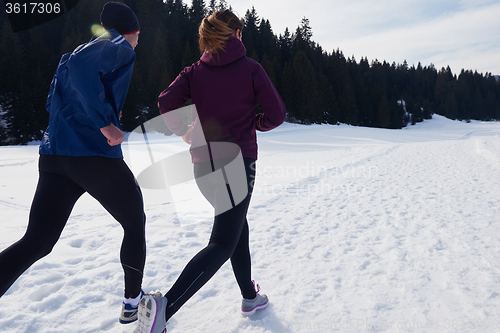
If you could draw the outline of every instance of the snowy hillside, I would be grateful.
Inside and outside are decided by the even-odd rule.
[[[431,120],[400,130],[371,129],[346,126],[285,124],[272,132],[259,134],[260,155],[257,165],[257,183],[249,214],[253,277],[272,301],[267,309],[248,319],[239,314],[240,294],[228,263],[169,321],[168,330],[173,333],[309,332],[499,332],[500,319],[500,123],[456,122],[435,115]],[[84,196],[77,204],[67,226],[53,252],[30,268],[0,300],[0,333],[133,332],[135,323],[125,327],[118,322],[123,286],[123,276],[118,256],[122,234],[121,227],[90,196]],[[192,256],[207,243],[211,226],[209,213],[193,204],[188,210],[175,209],[170,197],[163,190],[144,190],[146,208],[148,249],[144,289],[166,291]],[[23,236],[37,179],[37,146],[0,147],[0,251]],[[171,154],[188,149],[179,137],[151,137],[152,146]],[[124,150],[132,154],[137,144],[132,136]]]

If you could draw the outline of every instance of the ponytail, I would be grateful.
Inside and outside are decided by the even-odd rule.
[[[203,19],[199,27],[199,41],[200,51],[209,53],[211,59],[215,53],[218,57],[220,51],[224,51],[226,40],[238,30],[242,30],[244,26],[244,20],[239,18],[229,10],[225,9],[214,13],[207,18]]]

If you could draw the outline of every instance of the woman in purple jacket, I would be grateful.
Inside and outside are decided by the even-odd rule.
[[[146,295],[139,306],[139,325],[136,332],[159,333],[164,332],[168,319],[213,276],[229,258],[243,297],[242,310],[243,315],[250,315],[267,306],[268,296],[258,294],[251,277],[251,264],[249,248],[249,230],[246,217],[255,178],[257,151],[256,130],[267,131],[275,128],[284,122],[286,111],[283,101],[260,64],[246,56],[246,50],[241,40],[244,22],[229,10],[221,10],[204,19],[199,27],[201,60],[183,70],[176,79],[159,97],[159,107],[170,129],[190,144],[196,181],[202,193],[214,206],[216,214],[209,244],[196,255],[187,265],[173,286],[165,295]],[[223,168],[236,159],[238,155],[243,161],[241,168],[245,194],[242,200],[234,201],[231,192],[234,188]],[[196,107],[197,117],[189,127],[174,110],[183,106],[189,98]],[[220,184],[203,181],[204,176],[211,174],[221,169],[225,180]],[[228,193],[233,206],[229,209],[219,209],[216,204],[218,197]],[[263,113],[256,113],[258,101],[262,107]],[[239,148],[237,153],[227,147]]]

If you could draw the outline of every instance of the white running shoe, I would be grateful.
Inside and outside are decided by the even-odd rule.
[[[124,301],[122,304],[122,308],[121,313],[119,318],[119,322],[123,324],[128,324],[133,322],[137,320],[138,314],[138,305],[134,306],[130,304],[126,304]],[[140,295],[141,299],[144,294],[144,293],[141,289]]]
[[[161,296],[161,293],[156,293],[152,295],[148,294],[144,295],[139,305],[138,316],[138,325],[134,333],[167,333],[166,323],[167,324],[166,318],[166,314],[167,298]]]
[[[259,310],[263,309],[267,307],[269,302],[267,295],[260,295],[258,292],[260,291],[260,287],[259,285],[255,285],[255,281],[252,281],[256,290],[257,294],[255,298],[253,299],[243,299],[242,301],[242,305],[241,309],[243,317],[244,316],[249,316],[253,315]]]

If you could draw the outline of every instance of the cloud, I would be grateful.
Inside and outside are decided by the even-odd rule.
[[[243,17],[247,9],[254,6],[259,16],[269,20],[276,35],[282,34],[287,26],[293,33],[304,16],[309,19],[313,30],[313,39],[329,53],[339,48],[347,56],[354,55],[358,60],[365,56],[370,60],[375,60],[402,63],[405,59],[410,64],[435,65],[438,69],[449,65],[455,73],[463,68],[500,74],[500,4],[498,0],[360,0],[317,0],[313,1],[293,0],[229,0],[228,3]]]
[[[375,59],[400,62],[406,59],[410,64],[420,62],[424,65],[434,64],[438,67],[450,65],[454,71],[459,71],[463,68],[481,71],[491,71],[500,74],[500,65],[498,61],[500,57],[500,4],[478,7],[456,12],[448,12],[431,20],[421,21],[402,27],[395,27],[389,30],[374,30],[372,33],[340,41],[338,46],[346,55],[355,54],[360,57],[365,55],[370,59]]]

